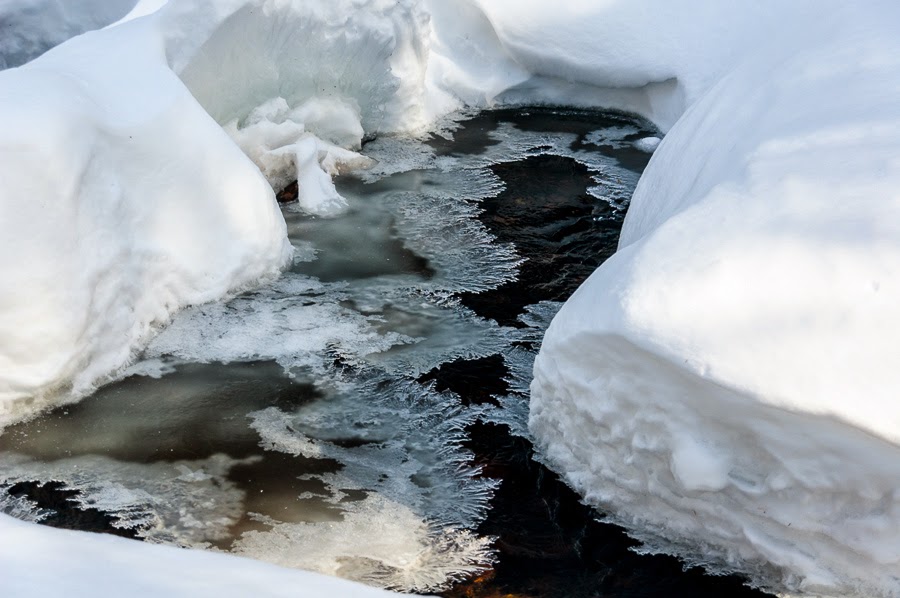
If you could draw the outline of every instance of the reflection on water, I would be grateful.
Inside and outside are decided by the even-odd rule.
[[[731,591],[739,585],[713,586],[712,581],[628,552],[629,543],[620,530],[595,523],[593,513],[532,458],[525,425],[531,364],[544,329],[559,305],[613,249],[631,192],[648,157],[632,143],[655,132],[629,117],[571,111],[489,111],[460,124],[453,141],[379,138],[363,149],[378,162],[375,169],[336,181],[351,209],[336,219],[313,218],[286,204],[284,212],[296,256],[293,266],[273,285],[226,301],[184,310],[121,378],[83,401],[6,430],[0,438],[0,508],[20,517],[58,526],[116,532],[150,541],[232,552],[288,566],[318,570],[385,587],[414,591],[444,590],[448,596],[544,596],[628,595],[626,578],[655,595],[664,588]]]
[[[311,244],[315,249],[317,259],[296,262],[291,271],[316,277],[324,282],[408,275],[429,279],[434,275],[427,260],[406,247],[396,231],[396,219],[385,204],[385,193],[411,187],[415,180],[415,173],[402,173],[383,183],[364,184],[357,179],[347,178],[338,182],[338,189],[349,205],[349,209],[338,218],[311,218],[296,212],[285,212],[290,237]]]
[[[134,376],[102,388],[87,400],[51,412],[35,421],[10,427],[0,437],[0,450],[18,452],[40,460],[49,461],[83,455],[96,454],[119,460],[146,463],[162,460],[169,461],[205,459],[217,453],[226,453],[235,458],[242,458],[260,453],[257,436],[248,426],[247,413],[273,405],[294,406],[309,402],[319,396],[314,386],[287,378],[280,367],[270,362],[227,364],[185,364],[162,378]]]

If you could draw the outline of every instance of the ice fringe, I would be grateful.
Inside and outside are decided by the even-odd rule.
[[[365,227],[373,243],[399,236],[405,248],[428,258],[428,272],[374,271],[343,281],[320,280],[303,273],[310,267],[339,269],[340,256],[316,246],[322,236],[309,234],[317,225],[339,230],[341,219],[324,221],[287,212],[290,238],[297,245],[293,267],[274,283],[227,300],[184,309],[150,344],[139,362],[125,372],[165,377],[188,363],[275,360],[290,375],[315,384],[319,398],[291,410],[269,408],[250,415],[263,448],[339,465],[336,473],[307,475],[304,480],[322,482],[323,491],[300,498],[329,505],[338,516],[325,521],[289,522],[261,513],[248,513],[261,530],[231,532],[249,507],[228,477],[231,461],[215,470],[205,462],[139,465],[92,457],[65,458],[48,463],[19,455],[3,456],[6,484],[64,482],[64,490],[77,491],[76,505],[99,508],[111,516],[116,526],[132,529],[143,539],[193,547],[229,546],[231,552],[284,565],[313,569],[392,588],[422,591],[441,588],[484,569],[492,560],[491,539],[473,532],[484,517],[495,484],[468,463],[472,456],[462,448],[466,427],[479,419],[508,423],[524,434],[526,374],[553,306],[534,306],[524,318],[529,327],[513,330],[479,318],[459,304],[456,293],[489,290],[514,279],[521,261],[511,246],[499,244],[477,219],[480,202],[501,192],[504,186],[489,168],[497,162],[522,160],[536,151],[567,154],[588,162],[598,178],[618,172],[614,161],[571,149],[573,135],[533,134],[505,126],[492,133],[498,143],[487,156],[434,157],[421,141],[382,138],[376,146],[381,168],[364,172],[366,190],[358,182],[342,181],[339,186],[348,199],[347,228]],[[511,397],[497,397],[509,410],[463,408],[458,398],[410,380],[452,359],[507,353],[515,381]],[[401,143],[420,159],[393,164],[399,154],[390,147]],[[513,340],[531,346],[531,350],[508,348]],[[181,477],[184,466],[202,476]],[[385,174],[420,166],[428,169]]]
[[[115,528],[133,530],[137,536],[147,541],[184,547],[209,548],[214,541],[223,539],[242,512],[243,494],[227,477],[229,470],[240,462],[222,455],[216,455],[201,461],[160,462],[148,464],[122,462],[104,457],[91,455],[43,462],[21,455],[4,454],[0,467],[0,496],[6,497],[13,486],[20,482],[61,483],[63,491],[74,491],[73,506],[85,509],[96,509],[111,516]],[[33,507],[23,512],[32,513],[28,518],[40,521],[47,515]],[[24,511],[20,507],[12,512],[3,507],[2,512],[16,516]]]

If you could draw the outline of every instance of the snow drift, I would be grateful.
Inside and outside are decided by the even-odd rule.
[[[207,301],[276,274],[289,255],[284,223],[265,179],[198,104],[166,64],[150,22],[135,22],[77,38],[25,67],[0,72],[0,166],[4,183],[0,218],[6,250],[0,258],[2,285],[0,319],[0,425],[52,402],[82,394],[129,359],[155,326],[184,304]]]
[[[146,544],[106,535],[80,533],[35,526],[0,514],[0,573],[5,596],[23,596],[33,594],[86,596],[105,595],[196,597],[238,597],[254,595],[314,598],[321,596],[339,596],[351,598],[382,597],[396,595],[390,592],[314,573],[290,570],[260,562],[212,553]],[[53,573],[48,575],[47,566],[53,566]]]
[[[846,596],[894,596],[900,589],[900,502],[895,491],[900,455],[900,414],[895,397],[900,381],[892,336],[899,321],[900,232],[896,224],[900,215],[900,113],[897,109],[900,75],[893,6],[881,14],[832,8],[761,45],[688,110],[660,146],[635,192],[617,253],[571,298],[549,329],[535,368],[530,425],[548,460],[591,503],[609,511],[652,548],[680,553],[698,562],[747,571],[753,580],[775,591]]]
[[[0,426],[86,393],[126,363],[175,309],[218,298],[276,275],[291,252],[272,190],[299,178],[302,204],[310,213],[335,214],[344,206],[329,176],[369,163],[359,151],[366,136],[422,131],[456,108],[542,102],[619,108],[641,113],[667,132],[635,195],[618,253],[579,290],[552,325],[534,371],[531,428],[547,460],[578,490],[650,543],[726,569],[746,570],[759,583],[779,590],[844,595],[896,595],[900,580],[900,519],[895,491],[900,415],[892,394],[900,387],[891,339],[899,322],[897,200],[900,79],[896,6],[881,0],[850,8],[835,2],[600,2],[573,0],[562,8],[538,0],[339,0],[201,0],[169,3],[143,1],[120,24],[70,40],[23,67],[0,72],[0,235],[7,249],[0,259]]]

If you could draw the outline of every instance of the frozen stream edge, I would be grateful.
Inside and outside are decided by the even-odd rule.
[[[479,200],[499,193],[504,186],[488,167],[541,154],[567,156],[587,166],[599,183],[590,192],[599,200],[623,208],[637,176],[594,150],[574,149],[575,135],[526,132],[507,124],[490,133],[492,144],[479,154],[437,156],[427,145],[410,139],[385,137],[366,146],[366,154],[378,161],[378,167],[362,172],[366,197],[353,197],[354,187],[341,187],[357,210],[385,210],[390,227],[379,234],[396,235],[409,250],[428,259],[433,276],[394,274],[326,282],[303,274],[304,265],[315,259],[316,249],[305,236],[316,221],[285,211],[295,251],[295,265],[276,282],[230,300],[187,308],[151,342],[142,359],[120,375],[162,377],[189,363],[277,362],[288,376],[310,381],[328,397],[288,411],[272,407],[249,415],[264,449],[341,464],[338,473],[311,474],[324,488],[306,499],[331,504],[342,516],[315,522],[281,522],[265,514],[250,514],[262,527],[244,533],[228,548],[231,552],[278,564],[333,574],[375,585],[409,591],[431,591],[477,572],[491,562],[491,538],[472,534],[484,515],[495,483],[468,464],[472,455],[462,447],[466,427],[479,419],[501,422],[526,435],[527,387],[538,340],[559,304],[532,305],[520,328],[506,328],[479,317],[458,303],[456,293],[487,291],[515,278],[520,261],[513,247],[497,243],[476,218]],[[152,542],[210,549],[220,545],[240,516],[244,496],[227,477],[238,461],[218,454],[207,460],[134,464],[87,454],[46,461],[7,451],[0,460],[0,490],[25,482],[61,482],[83,508],[96,508],[113,516],[114,524]],[[497,398],[501,407],[463,408],[453,392],[438,393],[411,380],[445,362],[502,354],[513,377],[511,395]],[[628,145],[639,129],[626,124],[587,138],[587,144]],[[2,506],[21,518],[39,521],[46,515],[21,498]],[[532,350],[511,349],[511,342],[528,337]],[[6,439],[23,435],[13,427]],[[26,425],[40,432],[40,421]],[[363,499],[346,500],[361,491]]]

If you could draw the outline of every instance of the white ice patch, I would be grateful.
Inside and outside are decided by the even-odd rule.
[[[263,519],[271,530],[246,533],[235,545],[236,552],[263,560],[335,574],[385,587],[419,591],[436,589],[483,569],[491,561],[490,538],[476,536],[469,530],[483,518],[494,484],[491,480],[477,477],[478,470],[469,465],[471,455],[461,448],[466,426],[475,421],[476,413],[462,408],[457,397],[448,393],[438,394],[415,383],[378,378],[367,380],[344,379],[336,397],[307,404],[290,413],[272,407],[252,415],[254,428],[260,434],[264,448],[301,456],[332,459],[341,464],[340,474],[323,476],[329,496],[324,499],[340,510],[340,520],[320,523],[285,523]],[[350,491],[362,491],[365,497],[347,499]],[[349,441],[360,446],[345,447]]]
[[[585,136],[584,142],[598,146],[624,147],[632,142],[626,141],[627,137],[636,135],[639,131],[638,127],[630,126],[619,126],[615,127],[606,127],[593,132]]]
[[[314,279],[292,274],[287,274],[271,285],[228,301],[193,307],[179,313],[170,325],[152,341],[144,355],[153,365],[162,358],[184,362],[232,362],[262,360],[275,360],[289,371],[295,368],[307,368],[321,372],[332,357],[338,355],[349,363],[359,362],[366,355],[386,350],[395,345],[411,342],[411,338],[392,332],[379,333],[377,326],[381,318],[362,315],[339,304],[349,297],[341,284],[325,285]]]

